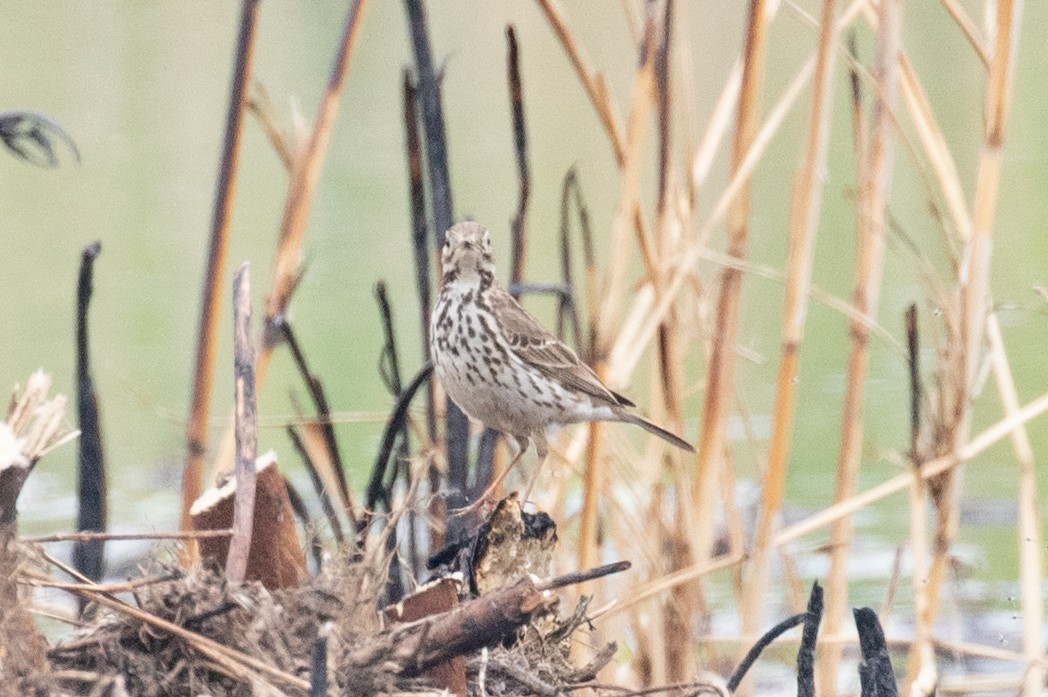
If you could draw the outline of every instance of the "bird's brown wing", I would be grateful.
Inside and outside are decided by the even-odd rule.
[[[631,402],[609,390],[600,380],[591,368],[581,361],[574,351],[546,330],[510,295],[502,288],[493,293],[490,300],[498,325],[511,349],[524,361],[545,375],[569,388],[585,393],[599,402],[612,406],[633,406]]]

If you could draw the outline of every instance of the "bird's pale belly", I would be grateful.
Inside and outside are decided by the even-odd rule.
[[[431,350],[437,375],[451,399],[469,415],[489,426],[513,435],[526,436],[543,430],[550,425],[568,423],[600,417],[589,399],[570,392],[522,361],[489,329],[494,328],[481,317],[464,318],[458,315],[452,319],[441,339],[434,338]],[[437,337],[440,333],[433,331],[432,336]]]

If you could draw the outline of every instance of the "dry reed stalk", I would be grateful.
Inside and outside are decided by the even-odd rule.
[[[639,183],[647,121],[654,81],[653,68],[653,50],[645,53],[635,76],[623,158],[620,167],[620,192],[610,245],[611,254],[605,279],[604,296],[596,315],[595,355],[591,357],[593,368],[602,380],[609,380],[602,344],[615,333],[610,325],[618,316],[618,310],[627,291],[628,283],[627,273],[631,252],[628,236],[639,212],[640,200]],[[602,426],[595,422],[588,425],[589,438],[585,458],[583,481],[583,501],[579,524],[577,561],[579,568],[588,568],[598,560],[598,543],[599,503],[607,477],[600,451]]]
[[[708,360],[702,417],[691,495],[691,505],[697,512],[692,528],[692,558],[697,565],[708,564],[714,535],[714,516],[719,482],[722,478],[726,459],[726,434],[730,402],[734,385],[734,347],[738,324],[742,273],[726,267],[721,273],[711,349]],[[740,176],[745,158],[754,145],[761,86],[763,82],[767,21],[765,0],[751,0],[749,5],[741,80],[732,146],[731,180],[738,183],[738,192],[730,199],[727,212],[728,256],[741,259],[746,257],[749,238],[749,175]]]
[[[313,195],[325,158],[360,22],[365,0],[355,0],[347,12],[340,41],[320,104],[306,146],[297,154],[291,174],[277,246],[274,254],[272,279],[266,302],[261,345],[256,357],[255,378],[258,389],[263,385],[272,353],[280,338],[280,333],[276,328],[276,318],[285,313],[301,274],[301,247]],[[234,457],[235,447],[233,429],[226,428],[214,459],[214,468],[219,471],[227,470]],[[200,465],[201,477],[203,462],[201,458]]]
[[[329,76],[325,92],[318,107],[312,131],[305,149],[297,159],[293,168],[274,260],[273,281],[267,298],[265,314],[267,325],[275,318],[285,312],[300,273],[301,247],[313,196],[327,152],[333,126],[339,107],[341,94],[359,27],[365,0],[354,0],[345,17],[340,42]],[[263,343],[257,368],[260,383],[276,337]]]
[[[573,68],[596,111],[606,131],[618,164],[622,167],[626,158],[626,150],[627,144],[613,106],[603,75],[590,67],[588,58],[579,47],[565,20],[562,10],[556,0],[537,0],[564,49]]]
[[[952,452],[931,459],[922,464],[919,472],[907,471],[808,517],[801,521],[781,530],[775,537],[773,544],[779,546],[787,544],[828,525],[841,518],[912,486],[917,477],[926,481],[973,459],[1007,436],[1019,426],[1026,423],[1048,411],[1048,392],[987,428]]]
[[[869,129],[869,141],[856,146],[863,159],[858,164],[859,207],[857,225],[857,254],[855,262],[852,304],[856,313],[872,317],[877,317],[887,229],[887,203],[890,192],[893,167],[892,134],[894,127],[891,115],[895,103],[898,47],[900,43],[901,7],[893,0],[882,0],[878,8],[879,17],[874,68],[875,95]],[[849,328],[851,339],[843,407],[834,501],[842,501],[853,495],[861,464],[863,439],[863,419],[862,410],[868,366],[869,325],[852,319]],[[853,529],[850,517],[843,517],[833,524],[830,537],[830,569],[828,577],[824,635],[832,637],[840,631],[844,623],[848,596],[847,570]],[[841,654],[839,645],[833,645],[823,653],[819,670],[820,692],[830,695],[834,692]],[[857,136],[864,129],[856,114]]]
[[[219,313],[233,199],[238,169],[241,129],[252,72],[255,33],[259,0],[243,0],[224,139],[213,213],[198,330],[190,413],[186,428],[186,455],[183,468],[180,529],[189,531],[193,525],[188,511],[203,489],[204,462],[208,437],[208,426]],[[195,545],[189,544],[184,554],[191,560],[196,556]]]
[[[1022,1],[1001,0],[996,6],[994,49],[989,66],[984,116],[984,139],[979,158],[973,199],[971,237],[966,243],[961,267],[958,271],[959,299],[957,330],[960,349],[950,367],[953,394],[947,396],[954,411],[947,415],[952,441],[951,446],[956,452],[968,445],[971,425],[971,401],[982,356],[986,318],[989,311],[989,278],[992,241],[992,229],[1000,183],[1003,142],[1010,102],[1019,27],[1022,13]],[[949,552],[959,524],[960,483],[955,471],[949,471],[937,482],[935,499],[937,515],[932,557],[927,580],[921,590],[926,596],[924,607],[917,617],[917,634],[931,634],[938,609],[941,588],[949,570]],[[907,684],[915,676],[908,671]]]
[[[822,171],[825,167],[829,138],[833,80],[837,43],[835,0],[824,0],[821,19],[806,148],[794,185],[789,218],[789,246],[783,320],[782,353],[777,380],[772,432],[767,464],[762,483],[762,498],[758,516],[753,553],[747,576],[746,596],[741,607],[743,633],[755,633],[759,630],[768,583],[768,553],[784,494],[793,419],[795,393],[812,270],[814,246],[821,211]]]
[[[218,530],[186,531],[170,533],[122,533],[98,532],[61,533],[31,537],[21,537],[22,542],[36,544],[54,542],[61,542],[83,540],[178,540],[214,537],[227,537],[232,535],[232,529]]]
[[[958,0],[941,0],[944,7],[961,29],[985,67],[989,68],[990,58],[986,51],[985,43],[977,27]]]
[[[1044,622],[1044,601],[1042,593],[1043,568],[1042,535],[1038,512],[1036,468],[1034,453],[1025,427],[1021,424],[1012,431],[1012,441],[1019,467],[1018,496],[1018,535],[1020,588],[1024,654],[1027,662],[1027,669],[1023,682],[1023,694],[1030,697],[1041,694],[1045,681],[1043,626]],[[1019,402],[997,316],[994,312],[988,317],[987,330],[995,377],[1002,403],[1008,416],[1019,411]]]
[[[747,184],[752,173],[789,111],[798,100],[815,69],[815,59],[813,55],[797,73],[754,136],[751,147],[746,151],[738,168],[694,237],[675,258],[671,279],[665,286],[666,290],[656,305],[650,305],[651,297],[643,292],[634,292],[634,303],[627,316],[637,315],[642,318],[633,332],[620,331],[609,355],[609,380],[614,381],[631,372],[680,291],[692,276],[695,263],[710,252],[704,244],[716,227],[724,220],[735,201]],[[838,33],[848,27],[866,4],[866,0],[854,0],[837,22]],[[745,264],[745,260],[729,254],[733,261],[722,265],[733,268]],[[736,345],[733,351],[740,351]]]

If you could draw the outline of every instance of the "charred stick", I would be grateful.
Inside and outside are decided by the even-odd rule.
[[[77,401],[80,431],[78,465],[78,532],[105,532],[107,525],[107,479],[97,396],[90,366],[87,314],[91,296],[94,262],[101,250],[100,243],[94,242],[83,249],[78,285],[76,319],[77,325],[76,349]],[[85,576],[96,581],[104,577],[105,557],[105,539],[80,539],[75,542],[73,553],[73,565]]]
[[[774,640],[787,631],[805,622],[808,613],[800,613],[780,622],[765,633],[753,646],[743,659],[730,677],[727,683],[728,690],[732,693],[736,690],[748,671],[756,661],[760,655]]]
[[[410,403],[421,385],[425,383],[433,369],[432,363],[428,361],[399,395],[383,431],[383,436],[366,493],[366,509],[373,512],[379,502],[384,503],[388,509],[391,503],[391,495],[383,486],[386,472],[396,437],[405,424]]]
[[[445,231],[453,224],[453,210],[445,127],[438,80],[433,64],[424,8],[422,0],[405,0],[412,44],[417,66],[419,107],[425,136],[427,166],[437,248],[443,247],[445,240]],[[453,401],[446,399],[446,430],[448,473],[448,483],[452,489],[465,490],[468,476],[468,419]],[[439,489],[438,473],[433,468],[430,475],[433,492]],[[441,540],[435,540],[434,546],[440,546]]]
[[[523,104],[523,95],[519,64],[519,48],[514,27],[510,24],[506,30],[508,49],[507,61],[508,65],[508,80],[513,124],[514,142],[519,180],[519,191],[517,211],[511,223],[512,247],[510,282],[512,286],[520,284],[522,280],[526,246],[525,239],[525,221],[530,191],[530,173],[527,155],[527,136]]]
[[[919,463],[921,459],[919,451],[920,443],[922,385],[920,376],[919,355],[919,337],[917,321],[917,308],[916,304],[911,304],[906,311],[905,319],[907,338],[909,375],[910,381],[910,415],[911,439],[910,458],[915,463]]]
[[[854,620],[857,628],[860,646],[863,658],[858,668],[862,697],[898,697],[898,689],[883,631],[875,611],[870,608],[858,608],[853,610]]]
[[[289,480],[285,478],[284,483],[289,502],[292,510],[302,526],[307,538],[307,543],[318,569],[323,566],[323,549],[316,530],[312,524],[311,517],[304,500],[297,490]]]
[[[294,448],[302,458],[316,493],[321,503],[322,509],[329,523],[332,533],[340,545],[344,542],[344,534],[328,492],[313,461],[303,443],[301,438],[294,426],[288,425],[286,430]]]
[[[412,219],[412,239],[416,276],[416,290],[418,295],[422,346],[422,361],[429,359],[429,324],[432,305],[430,278],[430,252],[427,234],[425,191],[422,167],[422,151],[418,129],[417,91],[406,69],[403,78],[403,109],[408,167],[411,215]],[[427,434],[431,442],[436,440],[436,423],[433,380],[430,376],[426,409]]]
[[[322,383],[317,375],[311,372],[290,323],[285,316],[279,315],[274,322],[281,332],[292,354],[293,359],[307,387],[317,413],[319,425],[339,488],[339,492],[345,512],[350,521],[356,526],[357,521],[345,474],[344,468],[337,442],[331,417],[330,408]]]
[[[815,697],[814,672],[815,651],[819,625],[823,614],[823,591],[819,584],[815,581],[810,595],[804,622],[800,646],[797,657],[797,673],[798,697]]]

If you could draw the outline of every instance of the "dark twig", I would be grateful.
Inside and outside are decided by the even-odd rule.
[[[392,310],[384,282],[380,281],[376,285],[375,291],[380,313],[383,323],[384,343],[379,362],[379,372],[387,388],[396,399],[403,393],[396,342],[393,326]],[[402,422],[399,431],[394,434],[396,444],[395,465],[388,481],[384,486],[387,496],[387,511],[390,510],[389,492],[393,489],[400,467],[400,463],[406,463],[409,456],[409,431],[406,417]],[[399,569],[391,566],[388,592],[391,601],[400,590]],[[396,547],[396,529],[391,529],[387,544],[392,552]],[[410,478],[410,468],[405,466],[402,470],[407,473],[405,478]]]
[[[494,458],[496,449],[502,434],[494,429],[486,428],[482,434],[478,448],[476,468],[473,484],[468,493],[468,497],[463,497],[461,501],[449,499],[449,505],[454,508],[464,506],[468,500],[476,500],[487,488],[494,473]]]
[[[590,296],[596,273],[592,236],[589,223],[588,210],[583,200],[576,169],[572,167],[566,175],[562,186],[560,231],[563,289],[558,303],[557,324],[557,335],[563,339],[564,335],[565,316],[570,322],[575,345],[584,361],[592,362],[595,339],[595,323],[590,321],[590,332],[585,343],[583,342],[574,290],[570,233],[570,209],[572,200],[578,212],[579,222],[587,280],[587,301],[591,309],[595,307],[595,298]]]
[[[921,416],[922,385],[920,376],[919,353],[919,337],[917,321],[917,304],[912,304],[907,308],[905,319],[908,353],[908,363],[910,383],[910,415],[911,437],[910,458],[916,463],[920,462],[919,448]]]
[[[302,458],[316,493],[321,503],[322,509],[328,521],[333,535],[340,545],[344,542],[344,534],[330,496],[316,467],[295,427],[288,424],[286,430],[294,448]]]
[[[875,611],[870,608],[858,608],[853,610],[854,620],[858,631],[859,641],[863,659],[858,668],[862,697],[898,697],[898,689],[883,632]]]
[[[535,586],[540,591],[553,590],[571,585],[579,584],[628,570],[631,566],[630,561],[620,561],[585,570],[567,573],[550,579]]]
[[[300,522],[307,537],[307,543],[318,569],[322,567],[323,561],[323,549],[316,530],[312,523],[310,514],[304,500],[292,483],[285,478],[284,483],[290,505],[296,517]]]
[[[805,616],[801,642],[797,657],[797,673],[798,697],[815,697],[814,670],[815,651],[819,625],[823,614],[823,590],[816,581],[812,588]]]
[[[728,691],[732,692],[736,690],[748,671],[760,655],[774,640],[787,631],[804,623],[808,613],[801,613],[790,617],[771,628],[758,640],[742,660],[727,682]]]
[[[273,322],[279,328],[292,354],[295,364],[307,387],[317,413],[317,421],[323,437],[326,449],[339,489],[339,493],[345,513],[353,525],[358,524],[335,434],[328,401],[322,383],[317,375],[311,372],[290,323],[284,315],[278,315]]]
[[[408,408],[415,394],[428,378],[432,370],[432,362],[427,362],[407,385],[398,397],[384,429],[381,443],[366,492],[366,510],[373,511],[381,501],[389,511],[391,506],[391,494],[384,486],[385,477],[396,436],[403,426],[407,416]]]
[[[430,280],[430,251],[427,236],[425,193],[422,169],[422,155],[418,127],[417,91],[406,69],[403,78],[403,104],[412,224],[412,239],[416,276],[416,290],[418,294],[423,361],[429,360],[429,326],[432,302]],[[426,414],[427,433],[431,442],[436,440],[436,423],[433,379],[431,375],[428,387]]]
[[[241,127],[251,78],[258,0],[243,0],[230,95],[226,118],[225,134],[216,190],[198,330],[190,415],[186,426],[186,456],[183,472],[180,528],[184,530],[193,529],[189,512],[191,507],[202,491],[204,460],[207,438],[217,325],[221,298],[222,275],[228,246],[228,232],[239,157]]]
[[[255,462],[257,451],[257,428],[255,394],[255,352],[251,326],[250,264],[244,262],[234,277],[234,367],[235,389],[236,489],[234,504],[233,533],[226,562],[226,580],[234,584],[242,583],[246,572],[253,525],[256,481]]]
[[[375,287],[375,294],[383,327],[384,344],[380,354],[379,365],[379,374],[387,388],[396,397],[402,390],[399,362],[393,325],[392,311],[386,287],[385,282],[380,280]]]
[[[525,222],[530,191],[530,174],[527,153],[527,135],[523,104],[523,95],[519,64],[519,49],[515,31],[511,24],[506,29],[508,52],[507,58],[510,101],[513,123],[514,142],[519,180],[519,191],[517,211],[511,223],[512,247],[510,280],[511,286],[517,286],[522,282],[525,257]]]
[[[445,231],[453,224],[453,209],[445,130],[438,79],[434,69],[422,0],[405,0],[418,77],[418,99],[425,137],[429,184],[437,248],[442,247],[445,240]],[[448,482],[451,489],[464,491],[467,485],[468,469],[468,418],[449,398],[446,402],[446,427]],[[440,486],[434,469],[431,473],[431,486],[435,492]],[[434,548],[441,547],[443,542],[436,534],[432,544]]]
[[[327,673],[327,632],[322,628],[314,643],[311,654],[310,680],[309,697],[325,697],[327,693],[328,680]]]
[[[18,158],[30,164],[45,168],[56,168],[60,163],[55,152],[55,141],[60,140],[70,149],[77,163],[81,162],[80,154],[74,140],[59,123],[47,115],[31,111],[0,111],[0,140]]]
[[[77,401],[80,430],[78,468],[78,505],[77,532],[105,532],[107,525],[107,480],[97,397],[90,367],[87,313],[92,291],[93,264],[101,249],[99,242],[94,242],[83,249],[78,284],[76,320],[77,326],[76,349]],[[92,580],[99,580],[104,576],[105,558],[105,539],[82,539],[76,541],[73,551],[73,563],[75,568]]]

